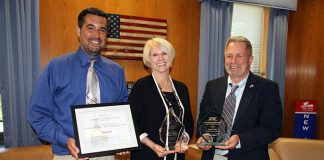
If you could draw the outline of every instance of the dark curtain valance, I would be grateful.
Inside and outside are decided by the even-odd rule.
[[[298,0],[213,0],[216,1],[224,1],[231,2],[246,3],[254,5],[264,6],[272,8],[276,8],[280,9],[291,10],[296,11],[297,9],[297,4]],[[198,0],[201,1],[207,1],[205,0]]]

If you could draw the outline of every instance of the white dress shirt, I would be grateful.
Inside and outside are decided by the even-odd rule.
[[[233,117],[232,125],[233,125],[237,112],[240,102],[241,99],[245,88],[248,77],[249,73],[246,77],[237,84],[234,84],[228,75],[228,82],[226,94],[225,99],[230,93],[232,88],[230,84],[232,84],[234,86],[238,85],[239,86],[235,92],[236,100],[235,109]],[[215,157],[220,157],[217,155],[224,155],[228,153],[228,150],[223,150],[217,149],[216,148],[215,153],[214,159],[216,159]],[[241,148],[241,146],[240,141],[239,144],[234,148]]]

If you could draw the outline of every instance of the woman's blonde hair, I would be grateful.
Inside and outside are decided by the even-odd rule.
[[[149,56],[150,52],[152,46],[156,47],[160,49],[165,53],[169,55],[171,59],[171,66],[175,55],[175,51],[171,43],[166,40],[162,38],[153,38],[149,40],[145,43],[145,44],[143,52],[143,61],[144,65],[150,68],[151,68],[150,63],[150,54]]]

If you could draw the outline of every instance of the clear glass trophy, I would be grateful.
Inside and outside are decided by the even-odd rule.
[[[179,147],[187,148],[188,146],[189,139],[190,139],[188,134],[185,132],[185,128],[184,125],[176,115],[174,112],[173,108],[169,108],[168,112],[169,116],[169,119],[167,114],[163,121],[159,130],[160,140],[166,145],[164,146],[166,150],[176,150],[178,146]]]
[[[226,133],[227,129],[227,125],[223,117],[219,114],[218,114],[213,110],[212,110],[204,117],[203,117],[199,124],[199,130],[200,134],[204,141],[204,142],[201,143],[197,145],[202,146],[220,146],[224,145],[225,141]]]

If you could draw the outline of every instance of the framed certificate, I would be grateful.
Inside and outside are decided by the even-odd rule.
[[[130,106],[128,103],[108,103],[104,104],[78,105],[73,105],[71,108],[72,114],[72,118],[76,143],[80,150],[79,157],[97,157],[111,155],[118,152],[134,150],[139,148],[138,141],[136,135],[134,123],[132,117]]]

